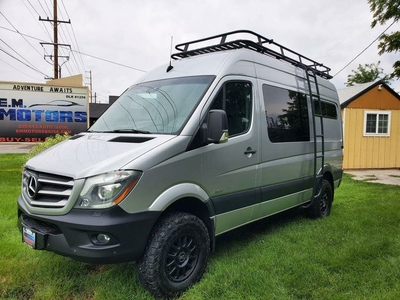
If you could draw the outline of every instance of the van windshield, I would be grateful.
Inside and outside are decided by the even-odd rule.
[[[207,90],[215,76],[195,76],[191,77],[176,78],[142,83],[133,86],[121,95],[115,103],[113,103],[88,131],[93,132],[149,133],[166,134],[175,134],[179,132],[190,116]]]

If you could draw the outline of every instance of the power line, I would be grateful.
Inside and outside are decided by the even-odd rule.
[[[47,9],[49,10],[49,15],[51,15],[51,11],[52,11],[49,7],[46,1],[44,1],[45,4]],[[39,1],[40,0],[38,0],[38,1]]]
[[[58,28],[59,24],[64,23],[70,23],[70,21],[66,21],[60,20],[58,18],[58,13],[57,0],[53,0],[53,19],[49,19],[49,17],[46,19],[39,17],[39,20],[42,21],[47,22],[51,22],[53,26],[53,36],[54,38],[53,43],[45,42],[47,43],[41,43],[42,47],[44,45],[53,45],[54,53],[54,57],[53,61],[54,65],[54,79],[58,79],[60,70],[59,59],[63,56],[59,55],[59,51],[58,47],[61,46],[66,46],[70,47],[70,45],[58,43]],[[47,2],[45,2],[46,7],[50,10],[47,4]],[[69,55],[64,57],[69,59]]]
[[[392,24],[390,25],[376,38],[365,48],[355,57],[339,71],[334,75],[332,76],[334,77],[340,73],[354,61],[360,56],[373,44],[391,27],[397,20],[394,20]]]
[[[70,63],[71,62],[70,66],[66,65],[68,72],[73,73],[70,69],[76,69],[76,73],[84,73],[85,71],[85,66],[83,62],[82,55],[75,55],[75,53],[70,51],[70,48],[68,53],[71,57]],[[76,39],[74,32],[73,27],[71,23],[68,23],[71,25],[72,31],[73,36],[74,34],[74,39],[72,37],[69,27],[61,27],[60,30],[60,36],[62,40],[67,41],[68,41],[69,44],[73,44],[73,41],[75,38],[75,44],[77,49],[79,50],[79,46]],[[62,10],[60,5],[57,3],[59,13],[60,13],[61,17],[65,19],[65,17]],[[69,15],[63,2],[62,3],[63,7],[68,19],[70,19]],[[64,47],[60,47],[60,50],[65,51]],[[81,61],[78,60],[76,56],[79,56],[80,60]]]
[[[69,74],[69,75],[73,75],[73,71],[72,73],[71,71],[68,64],[66,64],[65,67],[67,70]]]
[[[81,53],[79,54],[87,56],[100,60],[117,65],[127,68],[135,70],[141,72],[146,73],[148,72],[134,67],[133,67],[119,63],[111,61],[107,59],[102,58],[94,56],[94,55],[87,54],[82,52],[79,52],[75,50],[71,50],[72,52]]]
[[[59,33],[60,33],[59,37],[61,42],[64,41],[64,43],[69,44],[70,44],[68,39],[66,35],[63,27],[60,27]],[[71,55],[70,49],[65,49],[65,48],[60,46],[58,50],[64,52],[64,56],[69,56]],[[73,59],[69,60],[73,62],[77,71],[77,73],[80,73],[79,69],[80,69],[76,61],[76,59],[74,59],[74,55],[72,55]],[[68,51],[68,54],[66,55],[65,52]],[[71,66],[71,70],[72,68],[74,66]]]
[[[0,27],[0,28],[11,32],[20,34],[20,35],[28,37],[32,39],[34,39],[41,42],[45,42],[45,40],[34,37],[27,34],[22,33],[8,28],[1,26]]]
[[[71,43],[67,37],[67,33],[69,36],[71,40],[71,36],[68,30],[64,27],[60,27],[59,34],[60,32],[60,40],[65,42],[64,43],[72,44]],[[74,53],[72,53],[72,59],[69,61],[73,62],[74,65],[77,71],[77,73],[81,73],[78,63],[75,57]],[[62,47],[60,47],[60,51],[65,51],[67,50]],[[60,10],[61,17],[64,19],[65,19],[63,15]],[[71,53],[68,48],[68,55],[69,57]],[[71,66],[71,70],[72,68],[74,66]]]
[[[10,67],[23,74],[36,80],[40,80],[39,81],[43,79],[39,79],[28,74],[16,68],[7,62],[0,58],[0,60],[4,62],[6,64],[10,66]]]
[[[38,0],[38,2],[42,9],[45,15],[48,17],[50,15],[47,15],[47,13],[41,3],[40,0]],[[51,12],[50,13],[51,15]]]
[[[135,70],[140,72],[147,73],[147,71],[143,70],[130,66],[119,63],[103,58],[99,57],[89,54],[74,50],[71,49],[71,51],[79,54],[87,56],[103,61],[113,64],[114,64],[127,68]],[[7,30],[11,32],[20,34],[20,35],[28,37],[42,42],[46,42],[43,40],[29,35],[16,31],[12,30],[8,28],[1,26],[0,27],[1,28]]]
[[[1,47],[0,50],[1,51],[8,55],[14,59],[18,61],[29,68],[45,76],[47,76],[46,74],[37,69],[36,69],[33,67],[25,63],[19,59],[12,55],[3,49]]]
[[[13,51],[26,62],[32,66],[33,68],[37,69],[37,67],[36,67],[30,62],[20,54],[7,43],[2,39],[0,37],[0,41],[1,41]]]
[[[83,73],[85,70],[84,65],[78,60],[73,52],[69,51],[72,57],[71,61],[72,61],[75,67],[78,72],[79,73]],[[65,31],[64,30],[60,31],[63,33],[65,40],[68,40],[66,34],[68,34],[70,43],[72,44],[72,41],[73,41],[69,30],[67,28]]]
[[[31,44],[29,42],[16,28],[4,15],[0,10],[0,13],[8,22],[16,31],[16,32],[20,34],[29,45],[41,56],[42,56],[38,50]]]
[[[71,22],[71,27],[75,42],[76,46],[78,51],[80,52],[79,44],[78,44],[75,33],[74,28],[72,23]],[[61,0],[61,2],[67,15],[68,19],[70,19],[68,12],[64,4],[63,0]],[[86,70],[85,65],[81,54],[80,56],[81,62],[83,66],[83,70],[85,71]]]
[[[39,23],[39,24],[40,27],[49,38],[51,38],[50,34],[47,29],[44,25],[40,23],[36,17],[34,15],[32,12],[25,3],[26,2],[22,1],[25,6],[32,16],[36,21],[38,23]],[[31,3],[29,0],[27,0],[27,1],[32,8],[36,13],[39,17],[40,15],[35,8]],[[44,26],[40,26],[41,25],[43,25]]]
[[[40,15],[33,5],[32,6],[31,2],[28,0],[27,1],[32,8],[36,13],[38,15]],[[23,1],[22,2],[25,4]]]

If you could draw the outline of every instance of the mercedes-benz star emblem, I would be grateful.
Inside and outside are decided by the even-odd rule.
[[[27,190],[28,196],[32,199],[37,195],[38,189],[38,184],[37,179],[34,175],[30,175],[28,179],[28,185]]]

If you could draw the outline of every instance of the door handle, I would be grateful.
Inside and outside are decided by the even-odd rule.
[[[248,147],[244,153],[246,155],[249,157],[250,157],[258,151],[254,150],[250,147]]]

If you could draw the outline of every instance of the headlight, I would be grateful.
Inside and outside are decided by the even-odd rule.
[[[79,208],[96,209],[108,208],[117,204],[123,200],[136,184],[140,177],[141,172],[137,171],[132,171],[120,170],[117,171],[106,173],[92,177],[87,178],[80,194],[79,198],[75,207]]]

